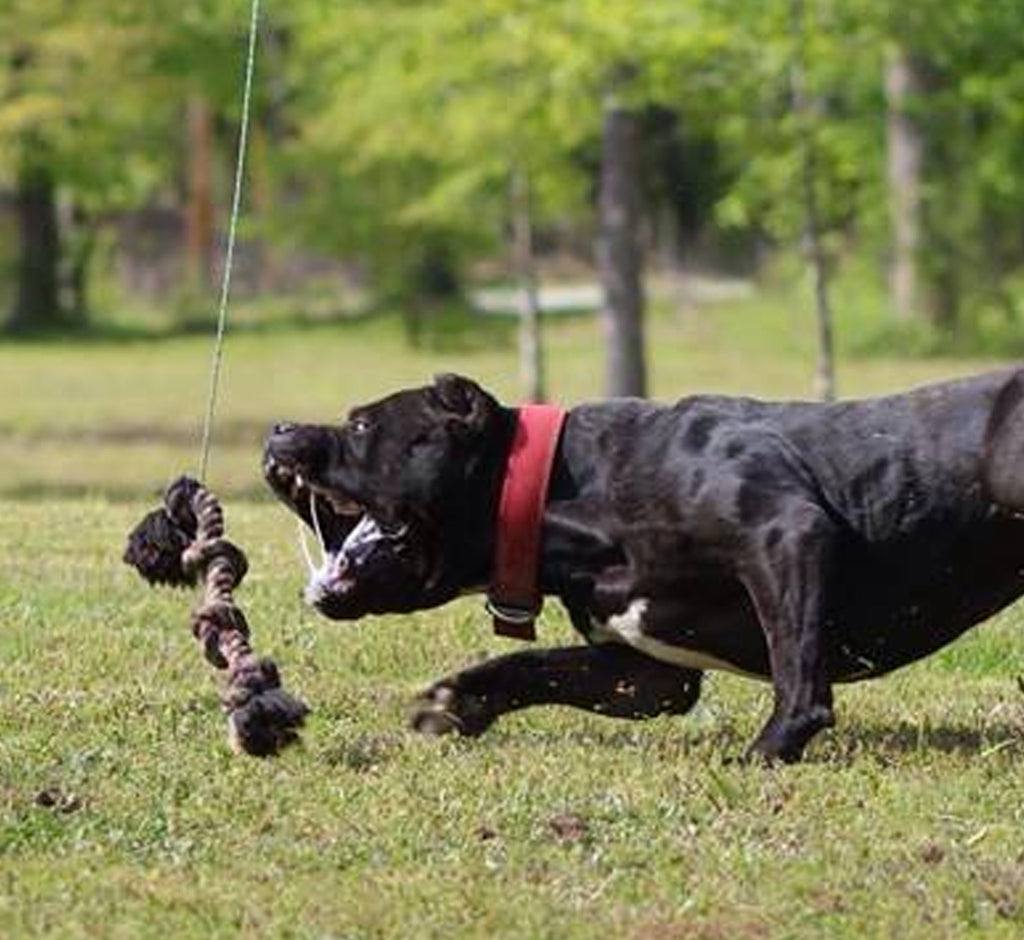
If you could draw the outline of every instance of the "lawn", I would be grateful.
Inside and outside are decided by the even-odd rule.
[[[188,595],[147,589],[119,561],[124,534],[170,477],[195,466],[210,352],[206,336],[113,336],[77,344],[42,342],[0,346],[0,937],[592,938],[1019,937],[1024,929],[1024,804],[1016,780],[1024,768],[1024,699],[1015,678],[1024,659],[1018,608],[930,660],[883,680],[838,690],[838,728],[816,739],[803,765],[772,770],[732,763],[766,716],[770,697],[764,685],[715,675],[694,715],[633,725],[554,708],[510,716],[477,742],[420,739],[403,727],[410,695],[439,674],[513,644],[492,637],[478,602],[469,598],[432,613],[344,625],[318,620],[298,602],[302,576],[291,517],[261,495],[259,438],[276,417],[329,418],[358,401],[445,370],[466,371],[512,400],[516,390],[515,345],[501,329],[484,344],[458,331],[446,332],[422,352],[406,349],[397,323],[385,318],[340,324],[251,324],[230,336],[209,483],[227,497],[229,532],[249,553],[253,571],[239,594],[261,649],[277,657],[288,684],[315,708],[302,745],[276,760],[258,761],[230,754],[216,702],[216,681],[187,629]],[[811,387],[811,326],[802,310],[769,295],[704,309],[660,309],[651,320],[652,385],[660,398],[700,389],[804,397]],[[574,318],[549,326],[553,392],[568,403],[596,395],[600,387],[599,328],[588,318]],[[875,358],[841,362],[842,394],[873,393],[986,367],[993,362]],[[558,644],[571,632],[553,603],[540,626],[541,640]]]

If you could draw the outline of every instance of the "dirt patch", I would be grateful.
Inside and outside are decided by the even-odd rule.
[[[564,812],[551,817],[547,823],[549,829],[558,840],[566,843],[578,841],[584,838],[589,833],[589,825],[585,819],[577,813],[569,812]]]
[[[82,807],[82,803],[79,797],[72,793],[63,791],[58,787],[47,787],[36,794],[33,802],[38,807],[55,811],[64,814],[74,813]]]

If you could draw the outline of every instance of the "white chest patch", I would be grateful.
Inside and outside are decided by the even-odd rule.
[[[702,652],[666,642],[645,634],[643,630],[644,617],[649,607],[649,599],[637,598],[630,602],[625,611],[611,616],[604,622],[592,618],[591,640],[597,643],[618,643],[629,646],[658,660],[686,668],[704,670],[722,670],[759,679],[765,678],[749,673],[726,661]]]

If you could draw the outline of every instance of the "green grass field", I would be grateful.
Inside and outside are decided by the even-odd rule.
[[[233,756],[226,746],[215,681],[188,630],[189,596],[145,588],[119,560],[124,534],[171,476],[195,467],[209,356],[206,336],[112,338],[73,345],[44,341],[0,348],[0,938],[57,937],[616,938],[723,940],[727,938],[1020,937],[1024,931],[1024,700],[1015,678],[1024,668],[1020,610],[1012,610],[931,660],[876,682],[838,690],[838,728],[817,738],[802,766],[771,770],[732,763],[767,715],[766,686],[715,675],[694,715],[631,725],[554,708],[515,715],[476,742],[420,739],[403,727],[409,697],[440,673],[513,645],[493,638],[479,603],[466,599],[437,612],[344,625],[319,620],[299,604],[302,573],[291,516],[261,495],[258,443],[267,424],[279,417],[330,418],[351,404],[444,370],[465,371],[514,400],[516,355],[509,341],[478,345],[455,333],[440,337],[432,351],[409,352],[395,323],[385,319],[338,325],[253,326],[230,335],[210,484],[227,498],[229,531],[251,556],[252,572],[240,594],[260,649],[277,657],[288,684],[316,709],[301,746],[270,762]],[[805,397],[811,386],[811,324],[804,313],[770,297],[699,310],[659,310],[651,321],[653,392],[666,398],[697,389]],[[568,402],[598,395],[601,383],[600,328],[585,317],[550,326],[553,392]],[[986,367],[993,362],[871,358],[840,363],[843,395],[878,392]],[[559,643],[571,632],[553,603],[541,622],[541,640]]]

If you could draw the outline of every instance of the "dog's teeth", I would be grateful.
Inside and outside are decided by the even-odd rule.
[[[305,486],[305,481],[303,477],[300,473],[296,473],[295,478],[295,482],[297,486],[301,487]]]

